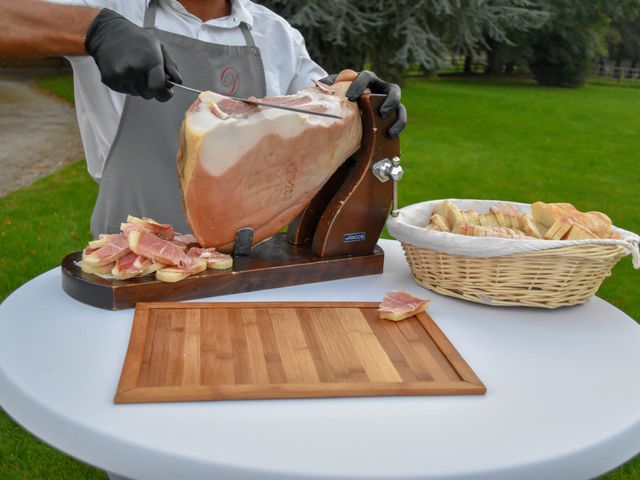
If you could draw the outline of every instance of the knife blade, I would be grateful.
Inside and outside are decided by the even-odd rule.
[[[307,114],[340,119],[344,118],[340,116],[328,113],[309,110],[265,102],[258,100],[254,100],[224,95],[227,98],[260,106],[274,108]],[[167,82],[173,86],[198,94],[202,93],[202,91],[167,80]]]

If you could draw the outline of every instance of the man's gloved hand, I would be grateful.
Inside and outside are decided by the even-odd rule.
[[[182,80],[175,63],[159,40],[151,33],[137,26],[115,12],[105,8],[96,17],[90,25],[86,33],[85,46],[87,53],[93,57],[100,71],[103,83],[115,91],[149,99],[154,98],[162,102],[168,101],[174,94],[166,80],[181,84]]]
[[[347,90],[346,95],[349,100],[354,101],[368,88],[374,93],[386,94],[387,96],[380,108],[379,112],[385,118],[391,111],[397,111],[397,120],[390,128],[388,132],[388,136],[395,137],[399,136],[406,126],[407,120],[407,115],[405,107],[400,103],[401,93],[400,87],[396,84],[386,82],[377,77],[375,73],[368,71],[361,71]],[[322,82],[329,85],[333,84],[337,78],[337,74],[333,74],[320,80]]]

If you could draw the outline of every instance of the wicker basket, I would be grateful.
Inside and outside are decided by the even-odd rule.
[[[566,247],[499,257],[476,257],[452,255],[402,243],[409,264],[415,281],[422,286],[442,294],[484,304],[506,306],[526,306],[552,308],[583,303],[593,296],[618,260],[627,254],[623,247],[615,245],[591,245]]]
[[[489,245],[486,238],[468,237],[445,233],[434,234],[424,230],[424,219],[428,218],[420,208],[429,208],[438,201],[429,201],[403,208],[399,217],[387,223],[389,232],[401,242],[414,279],[419,285],[442,294],[484,304],[500,306],[523,306],[553,308],[583,303],[595,294],[604,279],[610,275],[613,267],[623,256],[633,253],[636,268],[640,267],[637,235],[617,229],[633,237],[633,247],[624,242],[600,243],[558,241],[553,245],[544,241],[541,247],[528,245],[526,249],[518,247],[519,251],[503,253],[507,248],[501,239],[492,239]],[[497,201],[465,200],[452,200],[469,208],[471,201],[480,211]],[[477,256],[469,250],[469,244],[473,245],[472,250],[482,250],[484,256]],[[529,204],[515,204],[523,211],[531,210]],[[465,242],[465,250],[460,251],[460,242]],[[425,243],[419,247],[415,243]],[[507,242],[525,242],[520,240]],[[410,227],[401,229],[402,225]],[[493,252],[487,252],[493,247]]]

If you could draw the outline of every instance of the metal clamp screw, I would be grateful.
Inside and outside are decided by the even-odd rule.
[[[400,165],[400,158],[396,156],[391,159],[386,158],[375,163],[372,168],[372,173],[379,181],[383,183],[389,180],[393,180],[393,208],[391,212],[392,216],[396,217],[399,213],[397,195],[397,182],[402,178],[404,173],[403,169]]]

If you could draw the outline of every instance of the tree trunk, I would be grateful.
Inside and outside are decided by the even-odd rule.
[[[488,39],[487,44],[488,42],[489,49],[487,52],[487,64],[485,70],[485,74],[499,75],[502,71],[502,65],[500,61],[500,57],[498,53],[499,47],[498,43],[494,40]]]
[[[515,69],[515,63],[513,62],[509,62],[508,64],[507,62],[505,69],[505,73],[510,75],[513,74],[513,73]]]
[[[470,55],[466,55],[465,57],[464,64],[464,74],[471,74],[472,72],[472,58]]]

